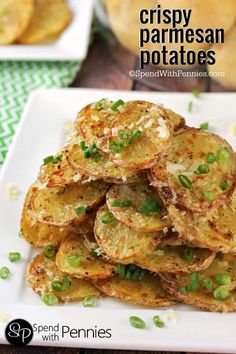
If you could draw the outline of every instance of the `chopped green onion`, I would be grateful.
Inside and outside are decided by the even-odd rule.
[[[196,98],[199,98],[200,96],[200,90],[199,89],[195,89],[192,91],[192,95]]]
[[[18,252],[10,252],[9,254],[9,258],[10,262],[16,262],[20,261],[21,257],[21,254]]]
[[[96,296],[88,296],[84,299],[83,304],[83,306],[86,307],[95,307],[96,305],[96,300],[97,300]]]
[[[200,129],[207,131],[209,130],[209,123],[207,122],[203,122],[205,123],[200,124]]]
[[[128,279],[135,281],[139,281],[143,279],[145,275],[145,270],[137,266],[133,265],[128,265],[118,264],[117,267],[117,273],[119,277],[119,278]]]
[[[203,195],[204,199],[210,202],[213,202],[216,198],[216,196],[214,192],[210,191],[207,191],[203,193]]]
[[[5,267],[1,267],[3,268],[0,268],[0,278],[4,280],[8,278],[9,278],[10,272],[9,268]]]
[[[132,204],[133,204],[131,200],[124,200],[122,201],[115,201],[112,203],[112,207],[125,207],[132,206]]]
[[[67,262],[71,267],[75,268],[79,266],[81,261],[81,257],[77,254],[74,254],[67,257]]]
[[[179,175],[178,178],[181,184],[184,188],[191,189],[192,187],[192,182],[187,176],[183,175]]]
[[[82,206],[75,209],[76,216],[77,215],[78,216],[85,215],[87,210],[87,208]]]
[[[110,141],[109,143],[109,147],[112,152],[117,153],[121,153],[124,149],[126,147],[133,143],[137,138],[141,136],[142,132],[139,130],[138,130],[131,135],[131,131],[129,134],[129,132],[121,133],[119,136],[121,140],[122,141]]]
[[[129,319],[130,323],[132,327],[140,329],[144,329],[146,326],[145,321],[140,318],[136,316],[130,316]]]
[[[130,131],[125,131],[127,132],[123,132],[119,134],[119,137],[123,140],[125,140],[131,137],[132,136],[132,132]]]
[[[59,302],[58,298],[54,294],[48,293],[46,293],[41,296],[41,299],[46,305],[51,306],[57,305]]]
[[[225,274],[216,274],[215,278],[217,285],[230,285],[231,283],[231,277],[229,275]]]
[[[191,100],[188,105],[188,112],[191,113],[192,113],[193,107],[193,103]]]
[[[109,211],[104,213],[103,214],[101,219],[102,223],[106,224],[110,224],[115,222],[117,220],[114,215],[110,212]]]
[[[208,278],[204,279],[203,278],[202,283],[203,287],[208,290],[212,290],[213,286],[213,282],[212,279]]]
[[[211,164],[217,161],[217,157],[214,153],[210,152],[209,152],[207,156],[207,162]]]
[[[225,179],[225,181],[221,182],[220,187],[222,191],[223,191],[227,190],[228,186],[228,183]]]
[[[122,152],[124,148],[122,144],[115,141],[110,141],[109,144],[109,148],[112,152],[116,153],[120,153]]]
[[[86,149],[85,141],[81,141],[80,143],[80,147],[84,152]]]
[[[219,287],[215,289],[213,294],[215,299],[221,301],[223,301],[228,298],[229,294],[229,290],[226,286],[222,286],[220,287]]]
[[[138,208],[138,211],[143,214],[147,216],[159,215],[160,211],[160,201],[159,201],[155,199],[149,198],[145,200],[144,201]]]
[[[92,247],[90,251],[90,253],[92,256],[97,258],[98,257],[102,254],[100,247],[98,245],[93,247]]]
[[[199,276],[197,272],[193,272],[191,275],[191,281],[189,285],[189,289],[190,291],[194,291],[198,290],[199,284]]]
[[[100,100],[95,104],[95,109],[98,110],[98,111],[103,109],[104,107],[104,102],[105,104],[107,100],[104,98]]]
[[[124,101],[120,99],[118,101],[114,102],[112,106],[111,105],[111,110],[115,111],[119,111],[118,107],[119,109],[119,107],[124,105]]]
[[[49,245],[45,246],[44,251],[44,256],[47,258],[53,258],[55,256],[56,250],[55,246],[51,245],[53,244],[47,244]]]
[[[83,141],[80,142],[80,147],[84,152],[84,158],[93,158],[93,159],[96,163],[100,160],[101,156],[97,149],[96,144],[93,144],[89,146],[86,146],[85,142]]]
[[[193,249],[190,247],[185,247],[183,250],[183,259],[189,262],[191,262],[193,259]]]
[[[129,144],[132,144],[136,139],[142,135],[142,132],[139,130],[138,130],[134,133],[133,134],[130,140]]]
[[[165,327],[165,323],[162,321],[158,315],[155,315],[153,318],[153,322],[155,326],[159,328],[163,328]]]
[[[203,165],[199,165],[196,171],[194,171],[194,173],[199,174],[205,174],[209,172],[209,168],[207,164],[201,164]]]
[[[54,160],[54,156],[50,155],[52,156],[49,156],[43,159],[44,165],[47,165],[53,162]]]
[[[121,278],[125,278],[126,270],[126,266],[122,264],[117,264],[117,272],[119,277]]]
[[[228,151],[224,149],[224,150],[219,151],[217,155],[218,159],[221,160],[226,160],[228,159],[230,155]]]
[[[57,280],[53,281],[51,284],[52,289],[56,291],[64,291],[70,287],[71,283],[70,279],[66,276],[65,276],[62,282]]]
[[[188,290],[187,286],[184,286],[179,288],[179,292],[182,294],[185,294],[189,291]]]

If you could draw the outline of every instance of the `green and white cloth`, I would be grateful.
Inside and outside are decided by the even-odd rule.
[[[25,103],[26,103],[31,92],[37,89],[44,88],[59,88],[69,86],[75,78],[78,71],[79,71],[81,63],[75,62],[0,62],[0,169],[4,161],[13,138],[18,124],[20,120]]]

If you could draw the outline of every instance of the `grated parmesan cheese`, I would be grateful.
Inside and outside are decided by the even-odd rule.
[[[168,231],[168,227],[164,227],[163,232],[165,235]]]
[[[110,128],[104,128],[104,134],[106,135],[110,134],[111,130]]]
[[[99,117],[96,115],[91,115],[91,119],[96,122],[100,121],[99,120]]]
[[[14,200],[18,199],[18,196],[22,193],[20,189],[16,186],[11,183],[9,183],[5,185],[4,189],[6,194],[9,199]]]
[[[153,124],[154,123],[154,119],[149,119],[148,121],[144,126],[145,130],[146,129],[150,128]]]
[[[176,313],[172,308],[167,310],[166,311],[165,318],[174,324],[177,324],[178,320],[178,318]]]

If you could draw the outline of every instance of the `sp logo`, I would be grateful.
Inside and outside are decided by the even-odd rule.
[[[7,326],[5,330],[5,335],[8,342],[14,346],[25,346],[30,343],[33,337],[33,329],[30,323],[25,320],[21,319],[15,319],[10,322]]]

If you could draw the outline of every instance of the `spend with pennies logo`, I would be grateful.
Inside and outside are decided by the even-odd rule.
[[[13,320],[6,326],[5,333],[6,338],[9,343],[14,346],[25,346],[30,343],[33,337],[33,329],[31,325],[28,321],[21,319],[17,319]]]

